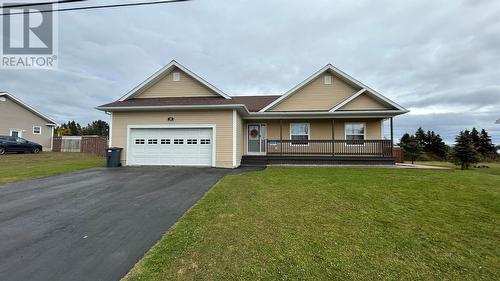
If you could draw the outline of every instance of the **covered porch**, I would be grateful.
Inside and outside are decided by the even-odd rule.
[[[393,117],[383,118],[368,118],[301,119],[244,120],[244,138],[245,142],[242,160],[242,165],[289,164],[394,164],[395,158],[393,152]],[[384,121],[388,121],[390,133],[388,137],[384,136]]]

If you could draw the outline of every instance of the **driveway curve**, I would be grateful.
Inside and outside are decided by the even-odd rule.
[[[96,169],[4,185],[0,185],[0,280],[18,281],[35,280],[119,280],[172,225],[219,180],[231,171],[226,169],[174,167],[125,167],[113,169]]]

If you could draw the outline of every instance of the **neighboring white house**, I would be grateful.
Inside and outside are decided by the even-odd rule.
[[[54,134],[54,129],[57,125],[57,122],[10,94],[4,92],[0,92],[0,135],[7,135],[20,137],[37,143],[43,146],[43,150],[52,150],[52,141]]]

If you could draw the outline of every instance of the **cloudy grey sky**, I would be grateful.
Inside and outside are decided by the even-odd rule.
[[[289,0],[275,1],[196,0],[189,2],[154,6],[85,11],[65,12],[59,13],[59,68],[55,70],[0,70],[0,90],[8,91],[61,122],[73,119],[83,124],[95,119],[108,119],[104,113],[97,111],[94,107],[117,99],[168,62],[175,59],[230,95],[261,94],[279,94],[286,91],[326,64],[331,63],[409,109],[411,113],[395,119],[397,138],[406,131],[413,132],[418,126],[437,131],[451,144],[457,131],[475,126],[489,130],[496,144],[500,143],[500,125],[493,124],[500,116],[500,1],[459,0],[370,1],[295,1]],[[121,1],[90,1],[94,4]]]

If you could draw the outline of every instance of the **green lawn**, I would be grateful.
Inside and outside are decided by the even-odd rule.
[[[10,154],[0,155],[0,184],[3,184],[23,180],[53,175],[80,170],[85,169],[104,166],[105,162],[105,158],[83,153],[69,153],[47,152],[43,152],[39,154]]]
[[[228,176],[211,189],[146,255],[124,279],[128,281],[138,280],[498,280],[500,273],[500,176],[474,171],[393,169],[327,168],[282,168],[274,167],[258,172]]]

